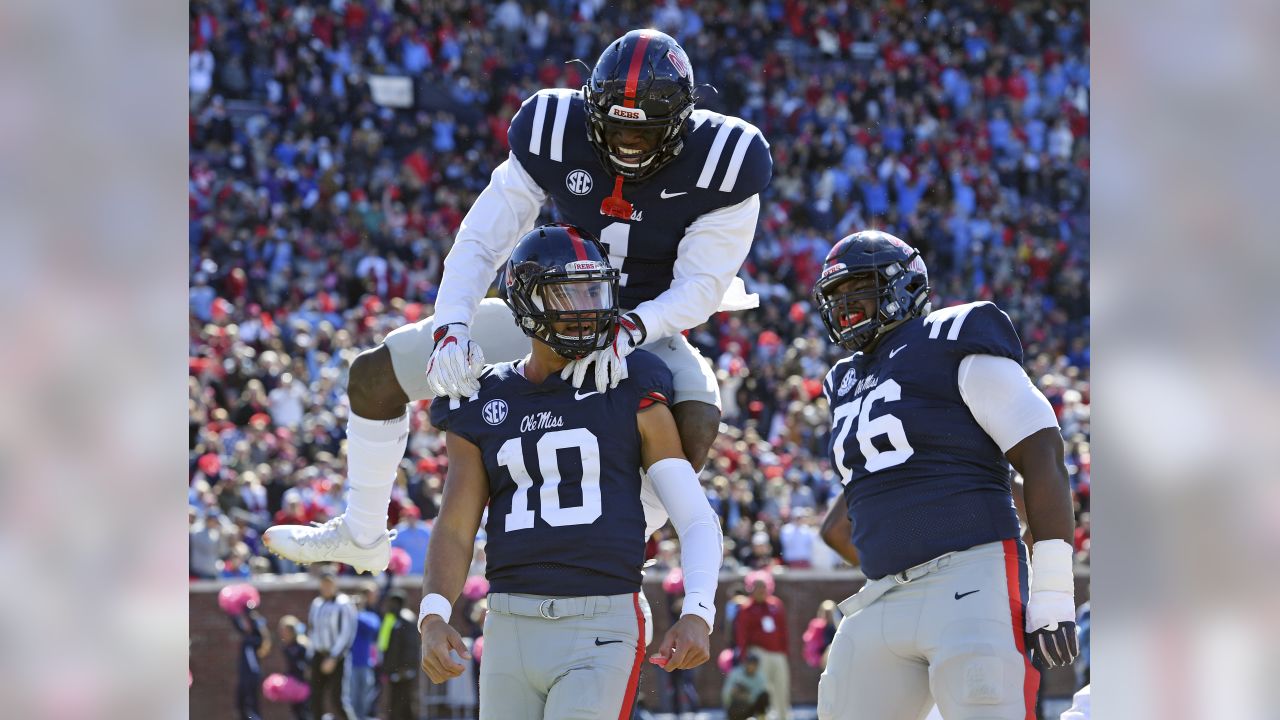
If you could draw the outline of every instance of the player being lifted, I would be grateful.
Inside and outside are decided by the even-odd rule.
[[[532,228],[545,202],[552,199],[560,218],[600,237],[619,276],[620,328],[616,341],[566,365],[562,373],[575,387],[607,392],[627,375],[629,353],[642,345],[669,366],[674,378],[673,413],[686,458],[699,470],[716,436],[720,417],[719,389],[711,366],[680,333],[701,323],[718,310],[741,310],[758,304],[735,277],[751,246],[759,211],[759,195],[771,178],[772,162],[765,139],[755,127],[741,119],[694,108],[695,82],[686,53],[671,37],[653,30],[636,30],[612,42],[600,56],[583,90],[548,89],[529,97],[512,120],[508,136],[511,150],[465,217],[447,259],[433,318],[394,330],[381,345],[358,356],[350,369],[348,391],[351,408],[347,431],[349,503],[343,515],[320,527],[280,526],[268,529],[263,540],[272,551],[298,562],[340,561],[369,572],[383,569],[390,557],[385,513],[398,462],[403,458],[409,426],[406,403],[440,395],[463,398],[477,393],[484,360],[513,360],[529,352],[529,340],[515,329],[501,300],[481,300],[516,239]],[[651,507],[651,524],[662,525],[661,509]]]
[[[491,590],[480,681],[480,718],[628,718],[645,650],[645,622],[639,603],[645,520],[640,498],[641,468],[645,468],[679,535],[686,593],[682,616],[663,637],[658,653],[667,670],[697,666],[709,658],[709,633],[714,624],[714,599],[722,552],[720,526],[685,455],[668,403],[672,393],[672,373],[656,356],[642,350],[631,355],[629,376],[610,392],[576,389],[559,374],[572,361],[610,345],[618,331],[618,271],[610,267],[603,246],[587,233],[566,224],[539,227],[520,239],[506,268],[507,300],[522,331],[533,339],[531,354],[519,361],[488,366],[479,378],[480,390],[464,399],[441,398],[431,405],[432,423],[446,431],[449,468],[428,551],[421,616],[423,670],[437,683],[464,671],[450,656],[450,649],[468,657],[460,636],[447,622],[466,578],[477,530],[487,505],[487,575]]]
[[[977,302],[930,312],[928,275],[920,254],[892,235],[866,230],[840,240],[827,256],[813,295],[832,340],[854,353],[831,368],[822,388],[832,410],[831,457],[844,483],[845,541],[834,545],[845,557],[859,556],[869,583],[839,606],[844,614],[819,684],[820,719],[920,720],[935,701],[944,718],[1034,718],[1038,674],[1029,661],[1028,646],[1050,667],[1072,663],[1077,653],[1071,538],[1073,519],[1062,441],[1053,410],[1022,369],[1022,345],[1008,317],[990,302]],[[1026,510],[1034,539],[1028,597],[1028,564],[1011,493],[1009,463],[1023,476]]]

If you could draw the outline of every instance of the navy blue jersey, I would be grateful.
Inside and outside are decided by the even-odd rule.
[[[934,311],[927,316],[906,321],[883,337],[870,353],[859,352],[835,364],[822,385],[832,411],[830,449],[833,465],[841,473],[847,510],[853,526],[853,541],[869,579],[896,573],[948,552],[1019,536],[1019,527],[1011,493],[1009,464],[998,446],[976,421],[960,395],[958,377],[960,363],[967,355],[982,354],[1006,357],[1022,363],[1022,345],[1008,317],[992,303],[978,302]]]
[[[510,362],[487,367],[477,396],[456,401],[438,397],[430,407],[434,426],[463,437],[481,449],[490,490],[486,553],[491,591],[563,596],[612,595],[639,591],[645,544],[645,520],[641,500],[641,442],[636,418],[640,405],[655,400],[666,403],[673,393],[671,372],[660,359],[641,349],[628,356],[629,377],[606,393],[574,388],[555,373],[539,385],[526,380]]]
[[[630,309],[661,294],[670,286],[679,244],[692,221],[711,211],[735,205],[762,191],[771,179],[772,161],[766,140],[757,128],[741,119],[696,109],[687,121],[689,129],[680,155],[642,183],[625,182],[622,196],[634,206],[630,222],[600,213],[601,202],[614,192],[614,176],[603,167],[588,140],[583,96],[580,90],[554,89],[540,91],[527,99],[513,119],[508,134],[511,151],[523,167],[554,202],[560,220],[587,229],[607,246],[612,266],[620,269],[620,306]]]

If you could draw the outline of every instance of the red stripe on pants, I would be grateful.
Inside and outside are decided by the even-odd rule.
[[[622,706],[618,716],[619,720],[630,720],[632,706],[636,693],[645,651],[645,620],[639,604],[639,594],[637,593],[632,595],[638,628],[638,636],[635,657],[624,696]]]
[[[1008,539],[1003,541],[1005,560],[1005,567],[1015,646],[1022,656],[1025,668],[1023,685],[1024,701],[1026,709],[1026,720],[1036,720],[1035,708],[1039,682],[1039,673],[1032,665],[1027,654],[1024,631],[1024,623],[1019,564],[1018,539]]]

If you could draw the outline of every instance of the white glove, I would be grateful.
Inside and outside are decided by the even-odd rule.
[[[618,330],[610,347],[595,351],[585,357],[572,361],[562,370],[561,378],[569,381],[574,388],[581,388],[584,382],[588,366],[595,364],[595,387],[598,392],[604,392],[608,389],[616,387],[620,381],[628,377],[626,358],[634,349],[644,343],[646,334],[641,320],[634,312],[619,317]]]
[[[471,341],[467,325],[460,323],[451,323],[435,329],[434,334],[435,345],[427,367],[426,378],[429,389],[436,396],[448,396],[452,398],[468,397],[477,394],[481,386],[478,380],[484,369],[484,357],[479,345]]]

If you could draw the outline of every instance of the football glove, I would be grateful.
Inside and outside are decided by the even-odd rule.
[[[1079,654],[1079,644],[1077,635],[1071,546],[1063,540],[1046,540],[1035,543],[1032,556],[1032,580],[1026,611],[1025,628],[1027,635],[1028,646],[1047,668],[1069,666]]]
[[[435,329],[434,334],[435,345],[427,366],[426,378],[429,389],[436,396],[448,396],[452,398],[468,397],[477,394],[481,386],[478,380],[484,369],[484,357],[479,345],[471,341],[467,325],[460,323],[450,323]]]
[[[595,351],[582,358],[572,361],[562,370],[561,378],[569,381],[574,388],[581,388],[585,380],[588,367],[594,365],[594,376],[596,391],[603,392],[617,386],[620,381],[628,377],[626,357],[636,348],[644,343],[646,335],[642,320],[634,313],[627,313],[619,318],[618,330],[610,347]]]
[[[1074,609],[1074,600],[1070,595],[1048,591],[1032,592],[1027,605],[1027,628],[1028,646],[1047,668],[1064,667],[1072,664],[1079,654],[1079,644]],[[1063,617],[1073,618],[1068,620]]]

